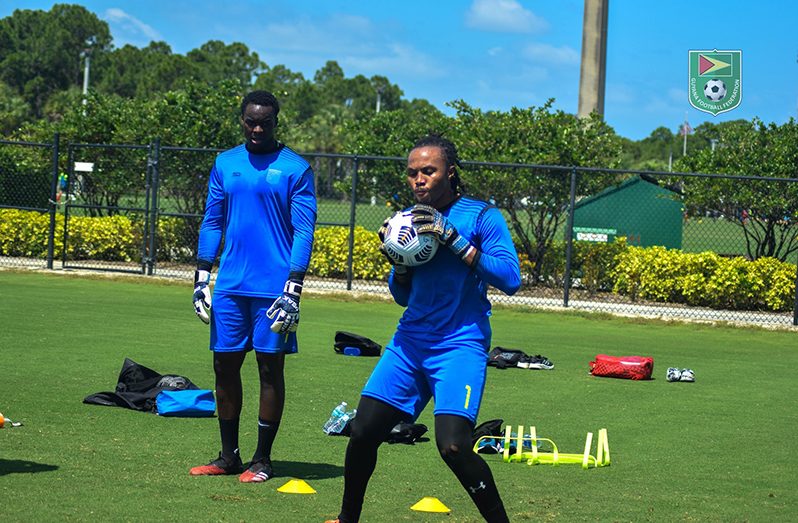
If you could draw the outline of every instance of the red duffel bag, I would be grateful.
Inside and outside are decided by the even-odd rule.
[[[611,377],[636,380],[646,380],[651,378],[654,362],[652,357],[630,356],[617,357],[603,354],[599,354],[595,357],[595,361],[590,361],[590,373],[595,376]]]

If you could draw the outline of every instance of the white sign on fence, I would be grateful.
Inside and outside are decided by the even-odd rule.
[[[94,167],[94,162],[74,162],[74,172],[92,172]]]

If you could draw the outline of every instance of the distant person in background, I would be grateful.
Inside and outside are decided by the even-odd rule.
[[[436,135],[430,135],[418,141],[408,154],[406,178],[417,202],[411,209],[417,233],[432,235],[443,246],[428,263],[413,268],[394,264],[388,281],[395,301],[406,309],[393,336],[362,392],[345,457],[345,483],[342,505],[338,518],[327,523],[357,523],[360,518],[367,486],[376,465],[378,448],[397,423],[418,417],[430,399],[434,397],[435,435],[439,453],[470,496],[485,520],[492,523],[505,523],[508,518],[488,465],[472,449],[472,436],[483,393],[491,334],[489,319],[491,307],[487,297],[487,286],[491,285],[508,294],[516,293],[521,284],[518,258],[506,222],[498,209],[487,203],[462,194],[458,170],[459,162],[456,147],[448,140]],[[379,234],[384,240],[385,224]]]
[[[241,104],[241,121],[245,143],[218,155],[211,170],[204,218],[200,231],[193,300],[196,314],[204,323],[210,323],[210,346],[212,350],[221,444],[220,456],[208,464],[191,468],[190,475],[240,474],[241,482],[263,482],[273,477],[271,451],[282,417],[285,399],[284,364],[285,354],[297,353],[296,331],[299,322],[300,300],[305,273],[311,256],[316,213],[313,173],[308,163],[295,152],[275,139],[275,130],[278,125],[279,103],[272,94],[264,91],[255,91],[246,95]],[[240,372],[246,353],[255,350],[260,384],[257,447],[246,469],[239,454],[239,423],[243,394]],[[224,244],[212,299],[209,286],[212,266],[223,239]]]

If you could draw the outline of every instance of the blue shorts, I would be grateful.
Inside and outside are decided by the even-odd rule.
[[[210,349],[217,352],[233,352],[248,351],[253,349],[257,352],[272,353],[285,353],[290,354],[298,352],[296,333],[291,333],[286,336],[271,331],[270,327],[274,320],[267,317],[266,312],[275,299],[221,294],[214,294],[211,311],[210,332]]]
[[[366,384],[361,394],[386,403],[410,415],[415,421],[432,397],[435,403],[434,415],[447,414],[462,416],[475,423],[484,391],[488,354],[487,347],[476,341],[455,341],[448,348],[437,345],[434,350],[397,334],[388,345]]]

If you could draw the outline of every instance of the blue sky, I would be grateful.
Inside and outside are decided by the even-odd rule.
[[[350,0],[84,0],[69,2],[84,6],[109,23],[116,47],[128,44],[142,47],[152,40],[165,40],[176,53],[185,53],[211,39],[243,42],[269,65],[282,64],[309,77],[328,60],[337,60],[347,76],[383,74],[403,89],[406,98],[425,98],[445,111],[445,102],[460,98],[484,110],[542,105],[548,98],[556,98],[555,107],[574,114],[577,110],[583,12],[582,0],[388,0],[367,2]],[[675,131],[686,116],[693,127],[704,121],[759,118],[781,124],[798,115],[798,2],[769,0],[707,2],[610,0],[607,60],[605,119],[622,136],[640,140],[662,125]],[[692,109],[688,101],[688,49],[742,49],[742,103],[737,109],[715,116]],[[48,9],[57,2],[41,0],[4,0],[0,5],[0,18],[11,14],[14,9]]]

